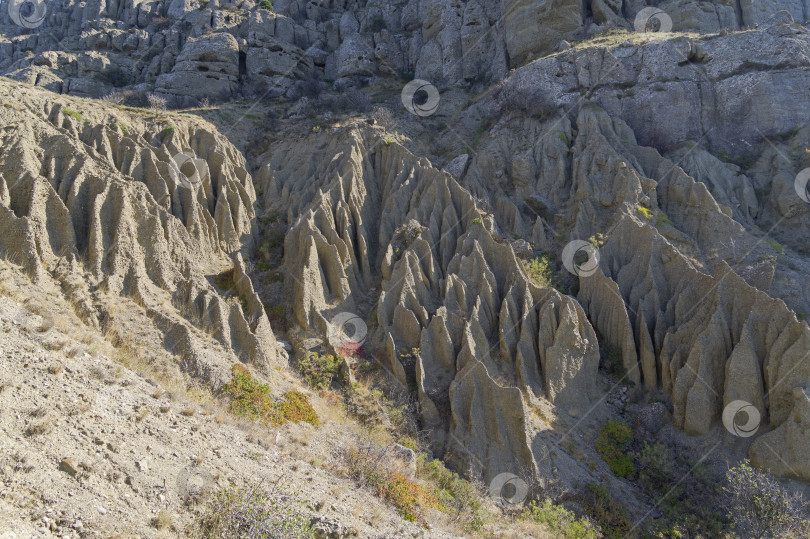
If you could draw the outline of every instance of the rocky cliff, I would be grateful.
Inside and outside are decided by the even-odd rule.
[[[81,2],[61,1],[41,5],[21,28],[6,9],[0,16],[0,73],[61,93],[99,98],[119,87],[135,85],[154,89],[177,105],[194,104],[202,98],[219,99],[253,95],[300,97],[317,85],[348,89],[391,75],[414,76],[444,88],[459,83],[490,83],[502,78],[511,69],[609,29],[645,27],[651,21],[649,2],[665,14],[664,27],[681,32],[713,32],[755,27],[782,10],[797,20],[806,20],[810,5],[801,0],[760,3],[744,0],[646,2],[639,0],[550,0],[539,4],[534,0],[472,0],[465,3],[441,0],[399,0],[390,3],[373,0],[280,0],[264,6],[248,0],[235,2],[174,0],[119,2]]]
[[[327,348],[335,317],[349,312],[368,325],[363,348],[417,404],[419,424],[434,455],[489,482],[504,472],[560,483],[567,491],[601,476],[560,448],[567,437],[595,417],[626,416],[605,404],[617,385],[604,374],[606,350],[616,349],[629,400],[639,406],[660,399],[670,408],[673,427],[696,440],[714,440],[777,475],[810,482],[808,407],[810,384],[810,271],[805,234],[810,214],[802,173],[809,165],[810,32],[799,22],[810,17],[810,2],[557,0],[398,1],[279,1],[274,4],[177,1],[50,4],[38,25],[26,29],[0,13],[0,69],[11,81],[0,82],[3,153],[0,162],[0,251],[38,281],[54,282],[81,317],[103,331],[135,329],[175,358],[185,374],[219,389],[237,360],[253,365],[280,388],[290,348],[296,357]],[[399,104],[404,84],[417,77],[442,95],[436,110],[422,116]],[[376,103],[375,119],[330,109],[327,99],[360,90],[360,114]],[[728,410],[740,401],[756,411],[756,426],[743,436],[728,424]],[[124,296],[144,308],[144,322],[121,322],[115,305]],[[149,93],[187,112],[130,108]],[[288,319],[268,318],[272,302],[289,307]],[[267,238],[274,234],[278,264],[270,269]]]

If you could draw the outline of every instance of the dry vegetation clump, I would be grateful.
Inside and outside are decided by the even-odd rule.
[[[288,538],[293,539],[314,537],[309,520],[305,516],[302,510],[304,503],[285,491],[281,484],[277,483],[268,489],[259,484],[244,484],[227,487],[220,490],[206,508],[198,521],[197,537],[211,539],[246,537]]]

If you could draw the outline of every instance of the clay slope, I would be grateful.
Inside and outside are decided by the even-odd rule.
[[[404,384],[417,393],[424,427],[431,431],[434,447],[461,470],[473,463],[487,480],[504,471],[538,470],[531,447],[538,433],[528,411],[545,398],[575,415],[584,413],[596,394],[598,351],[595,335],[581,307],[572,298],[531,283],[508,242],[499,236],[492,219],[476,206],[472,196],[451,177],[396,144],[386,142],[376,130],[349,128],[289,144],[274,151],[256,180],[262,185],[268,210],[288,209],[291,228],[285,243],[285,266],[296,283],[290,294],[299,327],[324,333],[333,315],[347,311],[369,316],[372,333],[365,345]]]
[[[808,219],[808,206],[787,187],[804,164],[789,148],[806,145],[806,135],[790,109],[801,103],[768,103],[777,118],[784,118],[790,135],[764,140],[755,115],[740,119],[737,130],[757,142],[747,176],[738,166],[722,162],[693,141],[670,147],[665,156],[651,148],[637,145],[635,134],[626,123],[591,103],[582,105],[572,126],[565,116],[530,121],[504,120],[493,130],[491,140],[473,157],[462,182],[494,202],[496,216],[518,236],[533,236],[542,247],[560,253],[565,242],[575,239],[604,240],[597,273],[579,278],[578,297],[595,329],[609,342],[621,348],[624,365],[631,379],[649,392],[661,389],[672,398],[675,425],[696,436],[718,429],[723,408],[736,399],[755,404],[763,421],[750,454],[757,464],[782,474],[808,479],[806,460],[791,448],[808,443],[808,429],[795,426],[805,407],[804,391],[810,378],[810,329],[796,314],[805,312],[808,271],[802,260],[799,225]],[[777,154],[784,175],[775,180],[765,163],[773,163]],[[508,135],[521,127],[529,140]],[[535,213],[537,223],[514,216]],[[788,250],[763,231],[790,243]]]
[[[794,262],[802,257],[779,246],[757,227],[772,218],[768,196],[753,191],[762,178],[745,176],[738,166],[724,163],[693,141],[664,153],[637,143],[633,129],[592,102],[570,117],[557,112],[529,117],[506,114],[490,131],[457,180],[367,128],[347,128],[283,144],[259,160],[266,163],[257,178],[265,193],[265,208],[286,212],[292,226],[285,245],[285,267],[296,283],[290,295],[299,328],[325,333],[331,316],[344,311],[367,315],[372,330],[365,347],[384,360],[393,374],[418,395],[423,426],[431,430],[436,449],[462,470],[476,463],[488,479],[502,471],[539,470],[542,426],[531,413],[545,398],[567,415],[585,414],[602,396],[595,383],[599,358],[595,330],[620,350],[630,379],[647,394],[665,393],[673,401],[675,425],[693,435],[725,432],[719,422],[724,406],[739,398],[757,406],[763,421],[750,454],[757,464],[781,474],[808,479],[804,458],[794,449],[808,442],[808,432],[787,420],[803,410],[803,390],[809,378],[810,329],[794,313],[807,299],[781,286],[774,276],[789,275],[792,282],[806,282],[808,271]],[[581,276],[573,297],[530,283],[511,238],[530,238],[537,250],[560,254],[567,243],[578,238],[601,245],[599,269],[593,276]],[[782,455],[784,465],[772,465],[765,448]],[[490,214],[477,205],[472,192],[489,201]],[[740,127],[756,132],[756,118]],[[566,472],[586,473],[570,464]],[[805,135],[793,130],[794,144]]]
[[[2,82],[3,152],[0,158],[0,251],[9,259],[23,265],[35,279],[54,279],[85,321],[105,331],[112,329],[120,296],[128,297],[143,307],[151,324],[148,332],[169,351],[179,356],[183,370],[217,386],[227,380],[229,364],[237,360],[253,363],[266,371],[277,358],[276,342],[270,324],[245,272],[240,249],[250,246],[255,194],[241,154],[207,123],[195,118],[171,115],[159,119],[85,101],[58,99],[51,93]],[[191,161],[176,158],[182,151]]]

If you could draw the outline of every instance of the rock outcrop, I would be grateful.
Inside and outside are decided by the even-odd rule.
[[[54,279],[85,320],[101,329],[114,312],[116,297],[126,296],[146,308],[167,349],[178,354],[184,370],[217,386],[227,380],[230,363],[239,359],[267,371],[276,360],[276,343],[270,324],[244,270],[240,251],[251,252],[255,193],[242,155],[209,124],[186,117],[165,116],[172,126],[161,131],[160,122],[89,103],[70,101],[16,84],[2,83],[4,98],[14,95],[14,103],[4,103],[3,153],[0,157],[0,249],[5,257],[22,265],[36,279]],[[212,334],[216,346],[212,350],[200,330]],[[186,170],[184,159],[193,164],[194,172]]]
[[[170,73],[159,76],[156,81],[156,94],[165,96],[174,104],[180,106],[196,103],[200,98],[227,99],[233,97],[238,87],[239,67],[239,47],[235,38],[226,32],[198,38],[189,38]]]
[[[598,395],[595,383],[599,358],[596,336],[579,304],[568,296],[533,285],[509,244],[495,235],[491,218],[483,218],[470,193],[449,176],[395,144],[386,144],[374,130],[364,132],[345,128],[341,135],[327,134],[275,149],[257,178],[265,194],[264,203],[272,210],[286,209],[292,226],[285,243],[285,266],[296,282],[290,298],[300,327],[325,332],[330,319],[340,311],[356,312],[374,305],[376,320],[369,321],[373,332],[365,343],[404,385],[417,393],[425,427],[431,429],[433,442],[461,469],[467,469],[472,454],[480,461],[481,471],[487,480],[504,471],[538,470],[531,448],[538,431],[527,415],[532,403],[545,398],[572,415],[583,414]],[[365,295],[379,273],[383,289],[376,300]],[[415,234],[401,234],[402,226],[414,227]],[[324,158],[312,161],[313,151]]]
[[[794,427],[804,405],[801,397],[810,379],[807,358],[810,353],[810,327],[796,315],[807,311],[805,285],[808,271],[797,263],[805,249],[797,241],[795,222],[804,222],[809,208],[792,189],[794,177],[805,164],[792,147],[804,148],[808,140],[791,103],[769,101],[772,121],[784,121],[788,135],[766,139],[756,115],[735,119],[737,133],[759,133],[745,175],[739,166],[722,162],[695,143],[664,145],[665,154],[637,144],[630,115],[626,123],[613,114],[590,103],[581,107],[572,125],[566,117],[552,116],[532,122],[510,117],[499,122],[468,167],[461,183],[490,201],[497,221],[510,227],[504,232],[535,239],[559,254],[566,240],[589,238],[599,244],[599,269],[592,275],[579,277],[578,297],[595,329],[609,342],[620,349],[629,380],[649,390],[662,390],[672,397],[674,425],[693,435],[705,435],[721,427],[723,407],[738,399],[755,405],[762,419],[763,442],[756,441],[751,456],[759,464],[765,463],[766,443],[794,448],[809,442],[804,429]],[[553,80],[554,70],[536,66],[567,56],[565,52],[521,69],[506,84],[519,84],[536,73]],[[801,458],[786,450],[786,460],[776,473],[806,478]],[[791,253],[761,230],[767,227],[799,252]],[[774,181],[772,163],[779,154],[782,178]],[[683,122],[687,129],[698,128],[702,121],[696,119]],[[553,244],[544,229],[552,230],[561,243]],[[758,77],[739,73],[723,80],[731,85],[735,76]],[[722,146],[709,131],[703,138]],[[664,48],[678,44],[675,40],[660,44]],[[753,34],[748,40],[771,39]],[[644,57],[656,54],[648,45]],[[705,82],[704,96],[714,87]],[[521,131],[523,138],[506,135]],[[808,43],[795,41],[805,51]],[[678,131],[677,121],[667,128]],[[770,82],[781,84],[777,75]]]
[[[380,126],[343,124],[280,140],[255,160],[259,202],[243,155],[208,124],[178,115],[148,118],[5,83],[3,148],[0,164],[0,249],[38,279],[55,279],[84,317],[104,326],[112,298],[126,296],[143,304],[167,348],[179,354],[185,371],[218,384],[227,365],[238,358],[266,368],[277,359],[277,343],[248,269],[256,230],[254,207],[287,216],[282,265],[295,333],[327,335],[336,314],[352,312],[369,322],[365,346],[416,399],[435,452],[462,471],[477,466],[486,480],[506,471],[544,477],[559,472],[572,481],[592,476],[573,463],[549,462],[549,422],[537,411],[550,404],[560,416],[581,418],[600,400],[598,336],[618,349],[636,398],[663,393],[671,400],[673,424],[695,437],[720,432],[723,409],[742,399],[757,409],[763,421],[750,453],[754,462],[779,474],[810,479],[805,456],[810,343],[810,281],[803,230],[810,224],[810,207],[795,189],[796,173],[808,166],[810,53],[806,2],[656,2],[678,29],[714,34],[616,33],[649,5],[641,1],[417,0],[323,3],[277,0],[276,13],[248,4],[226,6],[176,0],[134,4],[65,4],[47,15],[39,32],[13,28],[5,13],[0,72],[59,93],[98,97],[119,86],[162,95],[179,105],[243,96],[294,97],[328,87],[349,90],[386,77],[424,78],[450,93],[485,87],[517,69],[498,85],[466,100],[463,121],[483,119],[475,135],[435,163],[388,139]],[[566,245],[577,239],[600,253],[591,273],[562,279],[563,285],[529,275],[523,260],[547,255],[559,263]],[[214,335],[216,352],[202,346],[197,329]],[[452,128],[444,137],[464,138]]]
[[[579,40],[615,29],[633,30],[636,17],[649,3],[636,0],[472,0],[462,3],[445,0],[314,2],[283,0],[275,2],[273,12],[249,1],[222,4],[182,0],[160,0],[133,4],[68,2],[46,5],[44,17],[23,28],[15,23],[5,9],[0,16],[0,72],[16,79],[74,95],[101,97],[117,87],[133,86],[140,91],[157,89],[160,93],[177,98],[176,105],[184,106],[200,96],[213,99],[239,95],[284,95],[299,80],[335,81],[339,87],[354,87],[384,77],[417,77],[443,88],[462,83],[477,84],[499,80],[511,69],[558,50],[566,41]],[[810,6],[801,1],[753,2],[749,0],[721,1],[672,0],[654,3],[675,31],[708,33],[766,26],[775,34],[790,35],[801,31],[791,22],[807,20]],[[684,99],[695,98],[696,87],[682,87]],[[759,57],[771,49],[766,45],[748,52]],[[204,78],[211,89],[207,96],[197,83]],[[730,104],[737,89],[728,87]],[[784,58],[794,57],[788,49]]]

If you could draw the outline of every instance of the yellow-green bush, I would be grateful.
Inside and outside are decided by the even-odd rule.
[[[481,498],[474,485],[446,467],[442,461],[435,459],[428,461],[426,454],[420,454],[417,460],[417,475],[436,486],[436,494],[441,503],[443,512],[451,513],[458,517],[464,515],[466,519],[465,528],[470,531],[479,530],[483,525],[483,520],[481,514]]]
[[[71,117],[79,121],[83,121],[83,117],[79,112],[69,108],[66,107],[62,109],[62,113],[67,116]]]
[[[311,352],[298,361],[298,369],[302,375],[306,383],[312,387],[319,390],[328,389],[333,381],[339,378],[343,362],[342,358],[330,354],[320,355],[316,352]]]
[[[349,452],[347,456],[348,475],[354,480],[371,488],[376,495],[390,503],[404,519],[422,524],[427,527],[421,508],[441,509],[442,506],[433,488],[423,486],[410,480],[402,474],[386,469],[381,463],[380,458],[376,458],[369,450],[356,449]]]
[[[290,391],[284,394],[283,400],[275,401],[270,394],[269,386],[256,380],[244,366],[237,364],[232,367],[233,378],[223,389],[230,402],[229,408],[231,412],[238,416],[262,421],[273,426],[281,425],[289,421],[298,422],[305,422],[318,426],[320,422],[306,395],[296,391]]]
[[[545,499],[541,505],[534,502],[524,510],[522,517],[545,525],[556,536],[574,539],[596,539],[598,531],[587,519],[580,519],[571,511],[567,510],[563,507],[555,505],[549,499]]]

